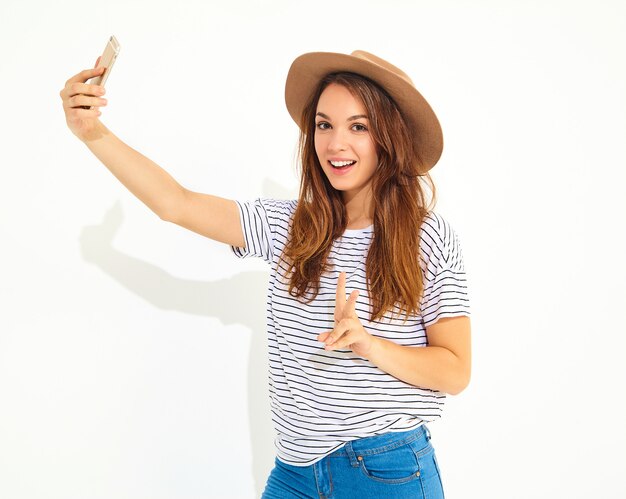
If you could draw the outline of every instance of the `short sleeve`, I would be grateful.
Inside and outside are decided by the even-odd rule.
[[[470,316],[470,304],[467,280],[461,245],[457,235],[448,222],[438,214],[431,212],[424,221],[421,231],[421,245],[422,269],[424,273],[424,292],[420,305],[425,326],[432,325],[442,317]]]
[[[282,251],[287,236],[289,223],[297,202],[293,201],[266,199],[259,198],[253,201],[245,202],[235,201],[239,209],[240,218],[245,244],[244,248],[231,246],[233,253],[240,258],[253,257],[261,258],[268,263],[272,262],[277,251]]]

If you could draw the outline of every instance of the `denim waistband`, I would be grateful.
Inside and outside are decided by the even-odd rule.
[[[394,432],[389,432],[379,435],[359,439],[347,442],[344,446],[329,455],[329,457],[349,457],[351,461],[356,460],[357,455],[363,456],[376,454],[399,447],[419,439],[430,440],[430,433],[424,423],[414,429],[408,431]]]

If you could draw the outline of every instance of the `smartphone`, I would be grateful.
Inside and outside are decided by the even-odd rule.
[[[85,83],[104,86],[109,76],[115,62],[120,51],[120,45],[115,36],[111,36],[106,45],[99,62],[98,68],[102,67],[106,68],[102,75],[90,79]]]

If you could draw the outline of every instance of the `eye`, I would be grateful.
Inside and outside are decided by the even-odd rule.
[[[368,129],[365,125],[358,123],[356,123],[352,125],[352,129],[355,131],[359,132],[363,132],[368,131]]]
[[[321,121],[321,122],[316,123],[316,128],[320,130],[327,130],[331,128],[330,124],[326,122]]]

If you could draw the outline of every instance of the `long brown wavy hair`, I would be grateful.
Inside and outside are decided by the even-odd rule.
[[[380,320],[388,310],[395,315],[409,315],[419,313],[419,302],[423,292],[423,277],[419,262],[420,228],[425,216],[435,205],[435,187],[429,173],[421,173],[423,162],[415,154],[409,129],[398,107],[385,90],[372,81],[360,75],[342,72],[330,74],[323,78],[304,109],[298,150],[302,169],[299,199],[288,240],[282,258],[290,270],[289,294],[310,301],[319,293],[320,275],[330,270],[327,260],[333,241],[344,233],[348,220],[341,192],[334,189],[324,173],[315,150],[314,139],[316,127],[315,116],[319,99],[325,88],[332,83],[342,85],[364,104],[370,122],[370,132],[376,147],[379,163],[372,180],[374,236],[367,256],[366,273],[369,295],[372,307],[371,321]],[[427,207],[424,184],[431,190],[431,201]]]

